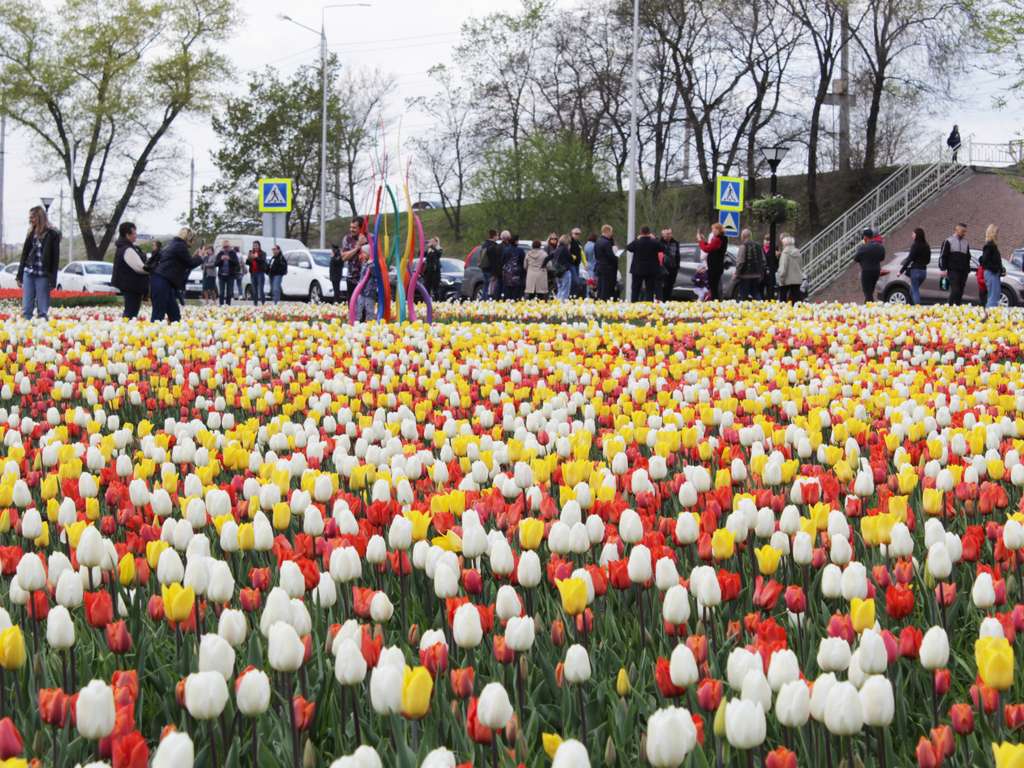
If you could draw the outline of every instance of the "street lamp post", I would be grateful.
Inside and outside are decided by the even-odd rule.
[[[790,149],[784,145],[776,145],[774,146],[761,149],[762,156],[769,166],[771,172],[770,183],[770,194],[773,198],[777,193],[777,169]],[[770,248],[774,251],[777,247],[776,218],[774,212],[769,223],[770,229],[769,235],[770,239]]]
[[[327,61],[327,48],[325,26],[326,10],[333,8],[370,7],[371,3],[361,2],[354,3],[330,4],[322,7],[321,18],[321,26],[319,32],[315,29],[295,20],[286,14],[279,14],[279,18],[290,22],[300,27],[320,36],[320,49],[322,84],[322,133],[321,137],[320,194],[319,204],[320,212],[320,220],[319,249],[325,248],[326,238],[327,165],[327,73],[326,69]]]
[[[638,159],[638,54],[639,32],[639,0],[634,0],[633,15],[631,88],[629,163],[629,182],[627,224],[627,245],[634,240],[636,233],[636,174]],[[622,300],[632,301],[632,282],[631,269],[633,255],[628,250],[626,256],[625,295]]]

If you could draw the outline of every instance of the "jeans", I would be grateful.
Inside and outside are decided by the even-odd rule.
[[[921,305],[920,289],[926,278],[927,274],[927,270],[923,268],[913,268],[909,271],[911,286],[911,305]]]
[[[262,303],[266,303],[265,286],[265,275],[261,272],[253,272],[251,275],[254,306]]]
[[[963,295],[969,271],[956,269],[947,269],[947,275],[949,282],[949,305],[962,305]]]
[[[987,299],[985,304],[986,308],[998,307],[1001,296],[1001,277],[999,272],[993,272],[985,269],[984,276],[987,294]]]
[[[280,302],[282,295],[282,285],[283,275],[270,275],[270,289],[273,302],[276,304]]]
[[[143,296],[141,293],[124,292],[124,304],[123,317],[129,319],[137,317],[139,313]]]
[[[560,300],[566,300],[570,298],[573,282],[573,275],[571,270],[567,270],[559,277],[557,277],[556,288],[556,298]]]
[[[874,301],[875,289],[880,276],[880,270],[861,270],[861,283],[865,304]]]
[[[658,274],[642,275],[633,274],[631,290],[631,301],[635,302],[644,301],[653,301],[657,286]]]
[[[244,298],[242,283],[242,277],[243,276],[239,275],[234,278],[234,288],[237,293],[237,298],[241,299]]]
[[[45,275],[40,276],[30,274],[26,271],[23,275],[22,289],[23,293],[23,318],[32,319],[34,308],[39,319],[46,319],[48,313],[50,297],[49,295],[50,287],[49,277]]]
[[[760,300],[762,297],[762,291],[761,280],[757,278],[741,278],[738,280],[737,293],[738,300]]]
[[[232,298],[233,286],[236,279],[229,276],[218,276],[219,294],[219,305],[225,305],[230,306]]]
[[[180,309],[176,297],[176,291],[163,275],[153,274],[150,279],[150,289],[152,305],[151,322],[162,321],[165,317],[171,322],[176,322],[180,320]]]

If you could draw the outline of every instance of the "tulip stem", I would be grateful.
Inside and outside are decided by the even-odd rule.
[[[212,761],[211,765],[215,766],[219,765],[217,753],[217,743],[215,730],[213,724],[213,719],[207,721]]]
[[[938,586],[938,592],[937,596],[940,609],[943,629],[948,635],[945,600],[944,597],[944,581],[939,579]]]
[[[577,685],[577,701],[580,712],[581,728],[581,740],[585,747],[588,745],[588,729],[586,711],[582,685]]]
[[[358,697],[356,688],[354,686],[351,691],[352,703],[352,714],[354,722],[355,730],[356,748],[362,744],[359,713],[358,710]]]
[[[293,768],[301,768],[298,732],[295,716],[295,708],[293,702],[295,684],[294,673],[285,673],[285,685],[287,692],[287,699],[286,704],[288,708],[290,717],[292,742],[293,764]]]
[[[252,763],[253,768],[258,768],[259,764],[259,729],[258,731],[259,722],[258,718],[253,718],[253,734],[251,743]]]
[[[492,768],[498,768],[499,763],[498,738],[498,733],[495,732],[491,741],[491,762]]]
[[[847,763],[850,768],[854,768],[855,765],[853,757],[853,741],[852,737],[848,736],[846,740],[847,754]]]
[[[747,768],[753,768],[754,764],[753,755],[753,751],[750,749],[745,750]]]
[[[878,735],[877,744],[878,762],[879,768],[886,768],[885,732],[885,728],[878,728]]]
[[[931,687],[932,712],[933,716],[933,727],[938,727],[938,698],[935,686],[934,673],[932,673]]]

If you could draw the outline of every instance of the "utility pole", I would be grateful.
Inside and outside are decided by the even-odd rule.
[[[0,105],[0,261],[6,262],[7,251],[4,226],[4,177],[5,159],[6,116],[2,105]]]
[[[636,233],[636,195],[638,152],[638,57],[639,35],[639,0],[634,0],[632,40],[632,61],[630,106],[629,183],[627,221],[627,244],[634,240]],[[625,285],[625,296],[621,297],[625,301],[632,301],[632,279],[631,275],[632,253],[627,250]]]
[[[190,161],[190,174],[189,197],[189,208],[188,225],[191,229],[194,223],[194,197],[195,175],[195,160],[193,155]]]
[[[70,213],[71,225],[69,229],[69,263],[74,260],[74,232],[77,222],[77,213],[75,205],[75,169],[77,149],[77,142],[72,146],[71,153],[71,177],[70,181],[71,185],[70,192]]]
[[[847,172],[851,170],[850,121],[850,111],[856,100],[850,93],[849,45],[850,41],[850,25],[848,4],[844,1],[841,6],[841,38],[840,61],[840,77],[832,81],[832,91],[825,97],[824,104],[839,107],[838,166],[840,171]]]
[[[61,184],[59,194],[59,228],[62,233],[65,231],[64,210],[64,193],[63,186]]]

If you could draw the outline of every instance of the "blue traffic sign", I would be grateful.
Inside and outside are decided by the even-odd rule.
[[[744,179],[736,177],[716,177],[716,201],[715,208],[721,211],[742,211],[744,203]]]
[[[259,180],[259,211],[265,213],[289,213],[292,209],[292,180],[279,178],[264,178]]]
[[[719,210],[719,223],[724,227],[726,236],[735,237],[739,236],[740,230],[740,214],[733,211]]]

